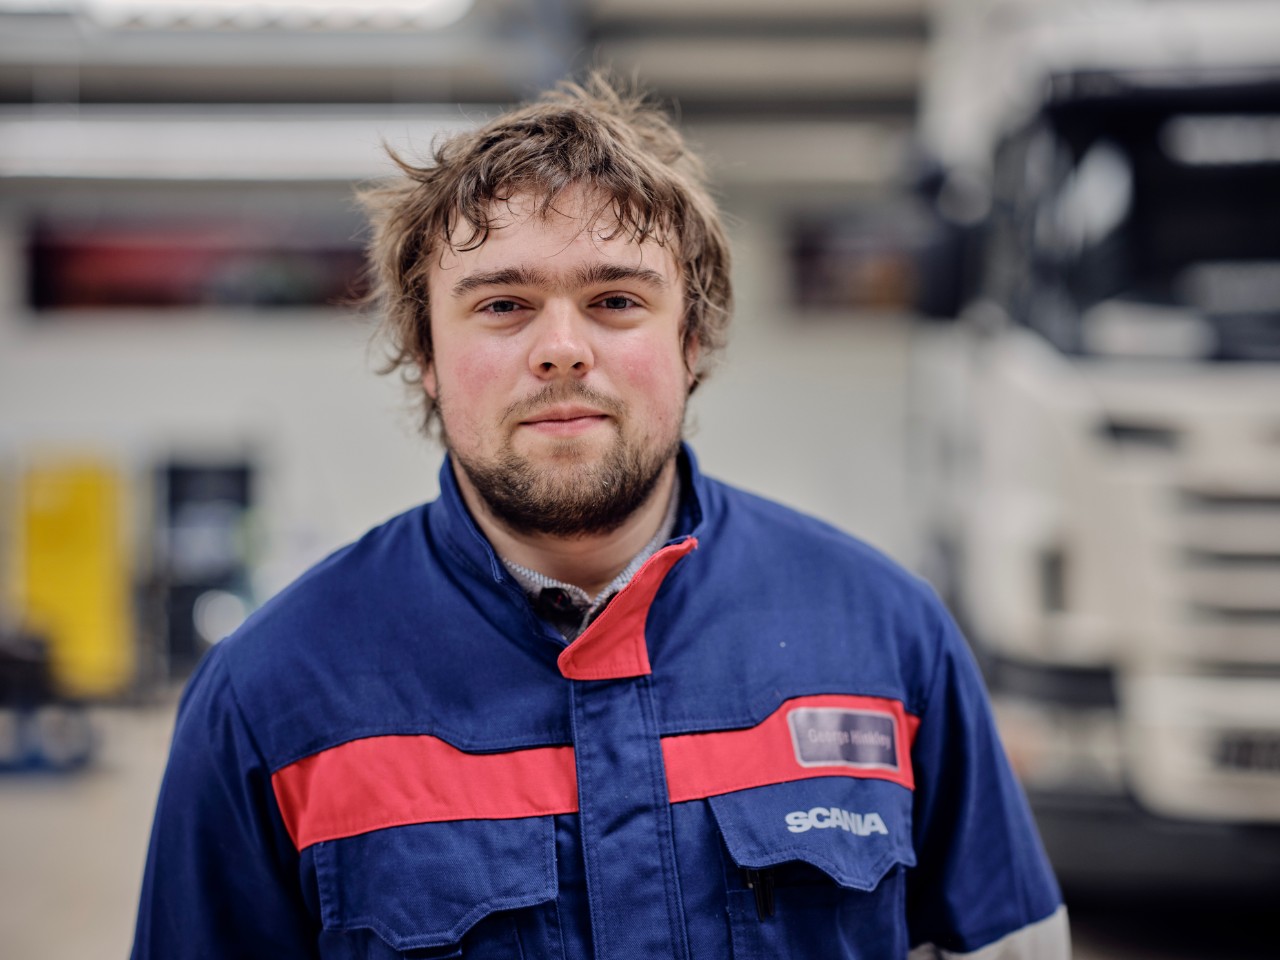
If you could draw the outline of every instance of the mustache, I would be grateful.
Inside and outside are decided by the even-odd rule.
[[[625,413],[625,404],[615,398],[592,389],[579,382],[550,384],[532,396],[512,403],[503,412],[500,422],[522,421],[551,405],[562,403],[582,403],[615,418]]]

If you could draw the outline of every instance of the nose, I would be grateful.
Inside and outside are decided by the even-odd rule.
[[[568,377],[582,378],[594,367],[594,358],[589,336],[589,319],[571,302],[556,300],[544,305],[533,325],[535,337],[529,355],[530,368],[537,377],[547,380]]]

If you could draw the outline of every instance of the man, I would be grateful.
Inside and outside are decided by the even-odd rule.
[[[433,161],[372,196],[379,292],[400,365],[412,370],[448,450],[439,500],[394,519],[318,565],[210,653],[184,695],[152,836],[134,957],[159,957],[892,958],[949,956],[1066,958],[1065,913],[963,642],[929,590],[865,546],[817,522],[703,477],[680,441],[685,402],[722,342],[730,304],[726,244],[697,163],[661,114],[598,83],[566,88],[438,147]]]

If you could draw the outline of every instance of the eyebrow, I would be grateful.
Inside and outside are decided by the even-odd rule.
[[[575,271],[574,278],[580,286],[586,286],[603,283],[627,282],[636,281],[652,286],[665,289],[668,284],[666,279],[657,271],[650,268],[625,266],[617,264],[594,263],[583,267]]]
[[[514,266],[493,271],[471,274],[459,279],[452,287],[452,295],[458,299],[478,289],[487,287],[518,286],[545,286],[560,289],[566,285],[548,273],[525,266]],[[580,286],[635,281],[665,290],[669,282],[657,271],[649,268],[597,263],[581,267],[572,274],[572,283]]]
[[[455,297],[461,297],[477,289],[493,286],[535,286],[547,282],[547,274],[524,267],[510,267],[493,271],[471,274],[461,278],[453,285],[452,292]]]

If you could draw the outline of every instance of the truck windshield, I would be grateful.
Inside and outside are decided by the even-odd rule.
[[[1280,79],[1244,83],[1180,85],[1094,75],[1065,78],[1034,121],[1005,142],[997,156],[995,198],[987,274],[988,291],[1007,302],[1016,320],[1037,329],[1062,350],[1074,354],[1181,358],[1221,361],[1280,361],[1280,83]]]

